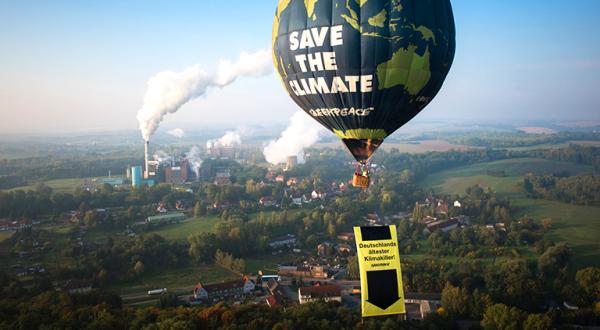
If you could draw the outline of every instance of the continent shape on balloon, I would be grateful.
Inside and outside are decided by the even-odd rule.
[[[360,164],[365,165],[386,138],[413,118],[430,103],[440,90],[453,62],[455,51],[455,26],[450,0],[280,0],[276,10],[273,31],[273,62],[284,86],[291,98],[308,114],[340,138]]]

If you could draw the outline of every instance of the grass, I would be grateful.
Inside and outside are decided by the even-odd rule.
[[[514,196],[517,198],[511,199],[513,205],[517,210],[517,215],[528,215],[537,220],[548,217],[553,220],[553,228],[548,234],[548,238],[557,241],[564,241],[568,242],[575,252],[576,264],[579,268],[591,265],[600,266],[600,242],[598,239],[600,236],[600,207],[573,205],[555,201],[530,199],[523,196]]]
[[[216,216],[204,216],[198,219],[194,218],[186,220],[186,221],[174,224],[165,224],[147,233],[150,234],[157,234],[168,240],[182,241],[187,240],[187,237],[192,234],[206,232],[213,232],[215,224],[221,220]]]
[[[172,291],[179,289],[186,289],[193,286],[199,282],[206,283],[225,281],[240,278],[240,276],[223,268],[213,265],[208,265],[204,266],[155,271],[130,282],[118,284],[110,288],[122,294],[146,292],[146,291],[159,288],[166,288]]]
[[[537,159],[524,158],[520,159],[512,159],[461,167],[433,174],[424,179],[421,183],[422,187],[433,188],[437,193],[464,194],[466,188],[478,184],[483,187],[490,187],[500,195],[510,198],[512,204],[515,209],[515,217],[528,215],[537,220],[544,218],[553,218],[553,229],[548,233],[548,237],[558,242],[567,242],[574,250],[577,267],[593,265],[600,266],[600,243],[598,239],[600,235],[600,207],[572,205],[556,201],[527,198],[518,188],[518,183],[524,174],[531,172],[539,175],[565,171],[571,174],[585,174],[594,172],[592,167],[563,162],[559,162]],[[502,170],[506,172],[507,177],[494,177],[486,174],[489,170],[493,171]]]
[[[206,232],[214,232],[215,223],[216,224],[221,221],[219,217],[214,215],[209,216],[203,216],[198,219],[195,218],[191,218],[183,222],[172,224],[166,224],[148,232],[148,234],[155,233],[169,240],[185,241],[190,234]],[[300,212],[309,212],[311,209],[292,209],[288,211],[288,216],[289,218],[297,216]],[[247,214],[252,219],[257,217],[258,213]],[[265,213],[269,218],[272,211],[266,211]]]
[[[47,186],[53,189],[54,193],[60,192],[61,193],[73,193],[77,187],[81,186],[87,181],[94,179],[95,178],[76,178],[74,179],[59,179],[46,181],[42,182]],[[31,185],[18,187],[10,189],[7,191],[24,190],[24,191],[31,190],[35,190],[36,183]]]
[[[258,256],[253,256],[252,258],[248,258],[244,259],[246,263],[246,273],[257,274],[259,270],[266,274],[273,274],[277,273],[277,264],[288,263],[295,259],[294,255],[285,254],[274,256],[270,254],[265,254]]]
[[[13,235],[14,231],[0,231],[0,243],[8,239]]]

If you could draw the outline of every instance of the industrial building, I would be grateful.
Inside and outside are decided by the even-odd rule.
[[[131,178],[132,186],[135,187],[139,187],[143,185],[143,171],[141,166],[134,166],[132,167],[131,168]]]
[[[165,168],[165,182],[172,184],[181,184],[188,181],[189,175],[189,168],[187,160],[182,160],[182,161],[171,164],[172,165]]]
[[[142,166],[132,166],[130,170],[131,176],[131,182],[133,187],[152,186],[156,183],[153,179],[144,179],[143,176],[143,171]]]
[[[207,153],[211,158],[216,159],[236,159],[238,152],[239,148],[235,145],[221,145],[217,143],[207,145]]]
[[[181,213],[171,213],[169,214],[165,214],[153,216],[150,216],[145,220],[149,223],[170,223],[179,222],[184,220],[187,218],[185,214]]]

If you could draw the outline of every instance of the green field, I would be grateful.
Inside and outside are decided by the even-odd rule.
[[[155,271],[145,275],[140,278],[130,282],[116,285],[111,288],[121,294],[145,292],[149,290],[160,288],[166,288],[170,290],[184,289],[195,285],[200,282],[207,283],[225,281],[240,278],[240,275],[236,274],[225,269],[214,265],[205,265],[207,266],[192,267],[176,269],[166,269],[163,271]]]
[[[0,243],[7,239],[11,237],[14,232],[15,231],[1,231],[0,234]]]
[[[163,225],[147,233],[150,234],[157,234],[168,240],[177,240],[182,241],[187,240],[187,237],[192,234],[206,232],[213,232],[215,224],[221,220],[216,216],[204,216],[198,219],[192,218],[180,223],[168,224]]]
[[[53,189],[54,194],[55,193],[59,192],[64,193],[73,193],[77,188],[81,186],[87,181],[98,179],[99,178],[76,178],[74,179],[61,179],[45,181],[43,183],[47,186]],[[28,186],[23,186],[10,189],[7,191],[23,190],[27,191],[28,190],[34,190],[36,185],[33,184]]]
[[[477,184],[485,188],[490,187],[500,195],[510,198],[512,204],[516,211],[515,216],[529,215],[538,220],[548,217],[553,219],[553,228],[548,235],[552,239],[556,241],[566,241],[575,251],[577,266],[592,265],[600,265],[600,243],[598,239],[600,235],[600,207],[572,205],[561,202],[527,198],[519,189],[518,184],[524,174],[533,173],[538,175],[566,171],[572,174],[585,174],[594,172],[592,167],[579,165],[571,163],[559,162],[537,159],[524,158],[498,161],[461,167],[433,174],[424,179],[420,184],[426,188],[433,188],[437,193],[464,194],[466,188]],[[487,175],[487,171],[499,171],[504,170],[507,177],[498,177]]]

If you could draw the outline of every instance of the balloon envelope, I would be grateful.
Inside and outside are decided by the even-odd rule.
[[[280,0],[276,11],[273,32],[273,60],[284,86],[294,101],[308,114],[342,139],[357,160],[364,163],[369,159],[385,138],[409,121],[430,103],[440,89],[450,69],[455,54],[455,28],[450,0]]]

